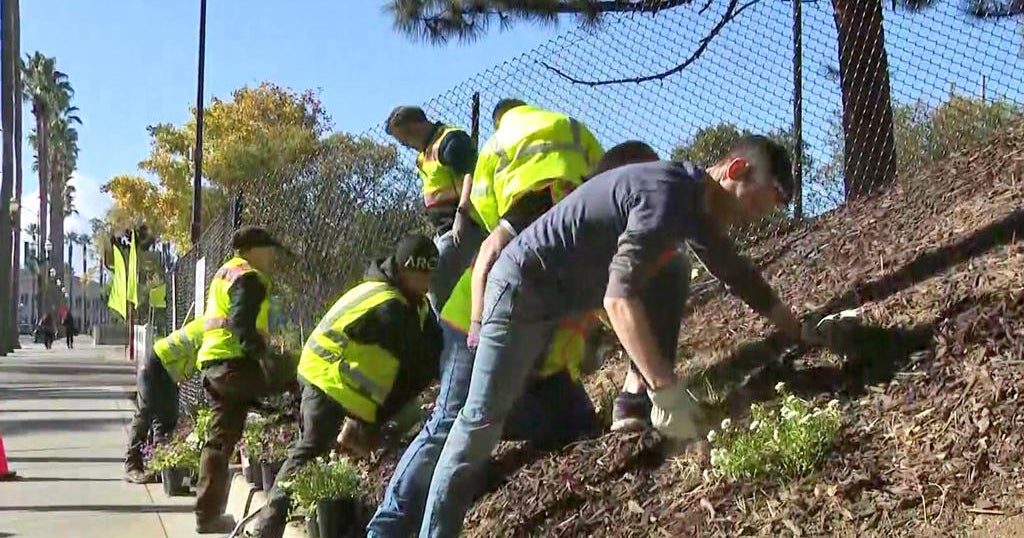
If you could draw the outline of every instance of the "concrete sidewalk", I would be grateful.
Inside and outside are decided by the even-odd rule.
[[[193,497],[166,497],[159,484],[140,486],[122,481],[127,428],[134,411],[135,364],[125,361],[121,347],[93,347],[90,340],[83,337],[72,351],[64,348],[63,342],[56,342],[51,350],[22,339],[23,349],[0,359],[0,426],[10,467],[23,479],[15,482],[0,482],[0,537],[35,538],[70,537],[95,538],[188,538],[194,536]]]

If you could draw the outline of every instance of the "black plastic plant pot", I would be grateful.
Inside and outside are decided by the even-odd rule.
[[[276,477],[283,464],[283,460],[278,462],[266,463],[261,463],[262,489],[268,491],[273,487]]]
[[[190,470],[175,468],[165,469],[161,471],[161,481],[163,489],[166,495],[171,496],[186,496],[190,494],[190,489],[186,480],[191,474]]]
[[[320,500],[316,507],[315,518],[319,533],[319,538],[361,538],[365,535],[361,507],[358,501],[353,499]]]
[[[263,464],[254,459],[250,461],[251,478],[249,481],[256,490],[264,490],[264,484],[262,470]]]
[[[306,517],[305,522],[306,538],[320,538],[318,521],[316,516],[316,512],[314,512]]]

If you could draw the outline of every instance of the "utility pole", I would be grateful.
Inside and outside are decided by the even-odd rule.
[[[200,0],[200,17],[198,63],[198,75],[196,109],[196,141],[193,155],[194,159],[193,208],[191,228],[191,241],[193,245],[197,245],[201,234],[201,208],[202,204],[201,195],[202,160],[203,134],[205,51],[206,17],[207,0]]]
[[[799,219],[803,217],[802,191],[803,175],[802,112],[802,0],[793,0],[793,107],[793,136],[794,154],[793,165],[794,171],[793,214],[794,218]]]

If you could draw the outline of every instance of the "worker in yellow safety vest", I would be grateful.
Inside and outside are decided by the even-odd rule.
[[[417,106],[399,106],[392,111],[386,122],[386,131],[401,144],[417,151],[416,166],[419,173],[426,216],[434,228],[434,242],[439,254],[438,267],[434,270],[428,297],[436,314],[447,300],[456,281],[472,260],[484,235],[478,216],[467,210],[473,170],[476,164],[477,150],[475,142],[463,129],[440,122],[429,121],[424,111]]]
[[[369,536],[405,536],[419,528],[428,485],[438,456],[467,393],[472,371],[474,340],[479,330],[478,292],[482,293],[488,269],[505,245],[518,233],[579,185],[604,154],[601,145],[583,123],[567,115],[531,106],[515,98],[499,100],[492,113],[495,131],[483,148],[473,174],[471,192],[459,212],[476,215],[489,235],[481,245],[473,266],[464,271],[440,313],[445,331],[445,350],[442,354],[442,383],[434,413],[403,456],[367,531]],[[541,446],[553,448],[590,433],[597,425],[595,411],[577,377],[589,329],[581,334],[568,329],[569,325],[584,326],[596,320],[578,319],[566,324],[567,330],[560,333],[546,358],[538,358],[539,376],[518,402],[504,432],[506,437],[528,439]]]
[[[410,233],[399,242],[392,256],[371,263],[362,283],[342,295],[318,324],[306,342],[298,366],[298,374],[302,388],[301,411],[303,427],[300,436],[292,445],[258,521],[255,535],[264,538],[279,538],[284,531],[290,498],[277,484],[306,462],[329,453],[338,444],[349,445],[349,439],[338,439],[345,418],[352,419],[370,429],[386,422],[436,379],[442,343],[440,328],[425,296],[438,258],[437,249],[429,237]]]
[[[178,416],[178,398],[177,385],[189,379],[195,374],[197,353],[204,333],[203,321],[200,317],[155,342],[151,351],[137,367],[137,408],[130,429],[129,442],[125,464],[125,478],[128,482],[142,484],[151,480],[143,468],[144,459],[143,448],[152,427],[154,433],[154,442],[159,443],[167,441],[171,436],[177,424]]]
[[[254,226],[246,226],[236,231],[231,240],[235,255],[224,263],[215,273],[208,290],[204,317],[204,332],[196,366],[202,373],[204,387],[211,403],[212,423],[210,435],[202,448],[195,510],[198,533],[228,533],[235,527],[235,519],[225,513],[229,484],[228,461],[242,434],[248,410],[261,398],[269,395],[285,383],[277,377],[289,375],[288,368],[276,370],[274,365],[282,362],[268,346],[270,282],[269,276],[274,268],[277,252],[282,246],[267,230]],[[290,373],[294,377],[294,363]]]

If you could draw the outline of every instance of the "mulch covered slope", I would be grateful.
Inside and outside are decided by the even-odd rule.
[[[469,514],[468,536],[735,536],[739,535],[866,536],[947,536],[964,530],[977,513],[1018,514],[1024,507],[1024,418],[1020,391],[1024,391],[1024,171],[1024,124],[1017,124],[976,152],[951,158],[873,199],[855,203],[759,244],[750,251],[785,299],[800,311],[826,313],[864,306],[860,319],[831,350],[806,353],[786,368],[778,363],[768,324],[711,282],[692,302],[692,311],[684,324],[681,344],[691,358],[685,365],[694,391],[709,399],[708,424],[728,415],[740,417],[751,401],[771,400],[774,382],[784,381],[804,397],[841,398],[846,421],[836,451],[819,473],[790,483],[719,483],[701,478],[707,466],[705,442],[681,456],[667,457],[657,435],[610,435],[570,447],[555,455],[530,455],[505,446],[490,491]],[[595,400],[602,402],[621,376],[621,360],[612,360],[589,382]]]

